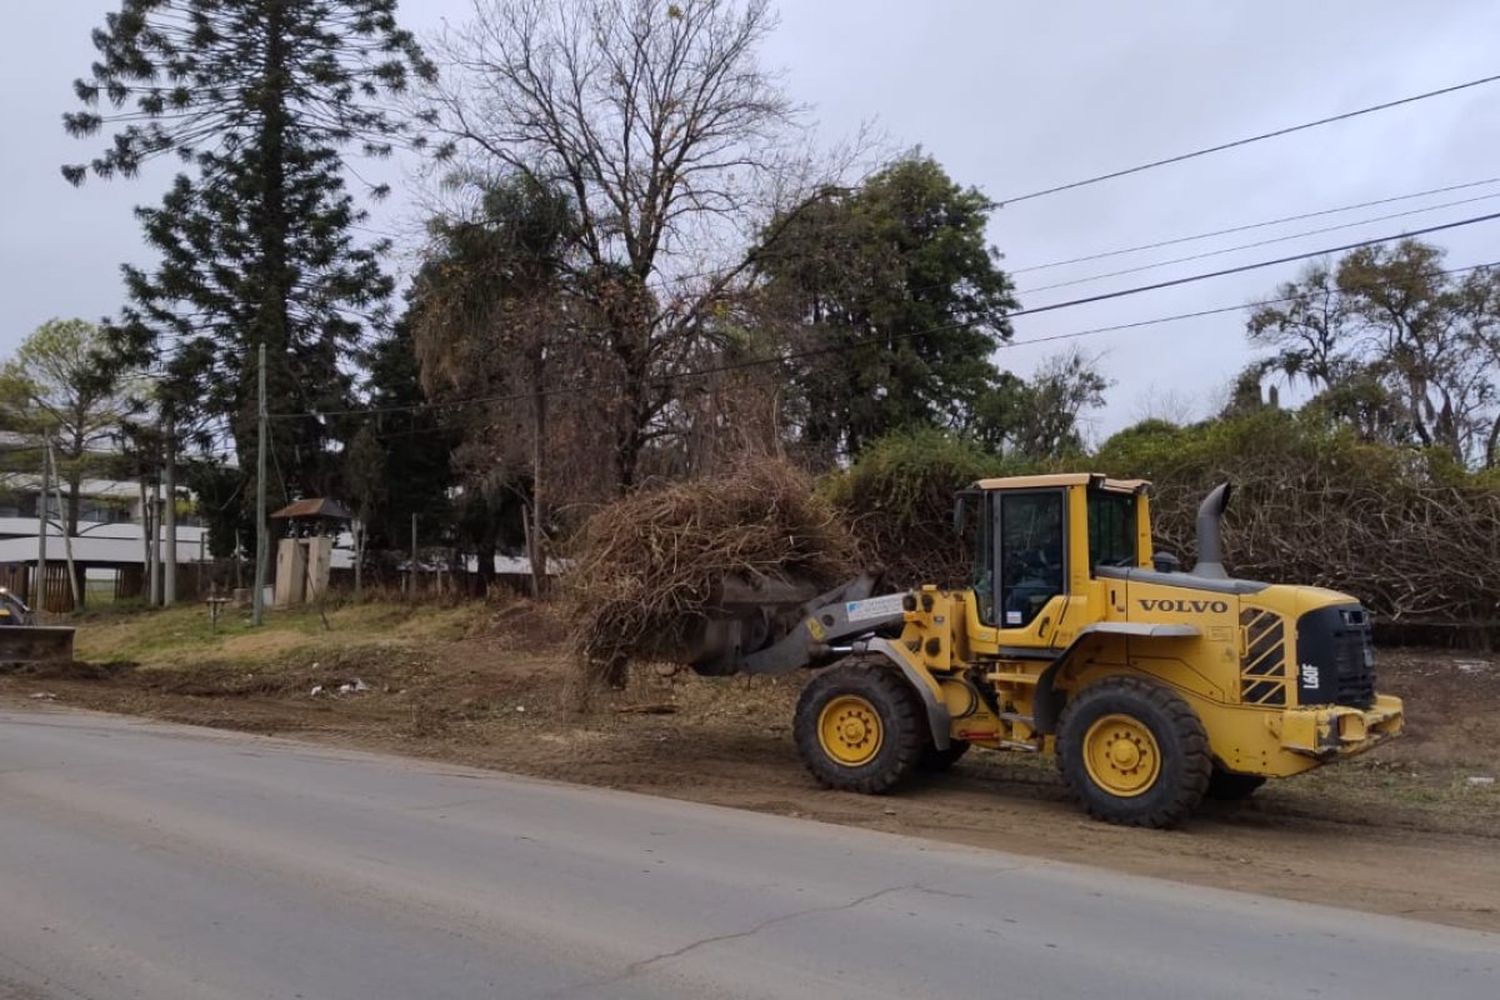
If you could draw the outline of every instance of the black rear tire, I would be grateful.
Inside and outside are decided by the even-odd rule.
[[[794,716],[794,737],[799,753],[811,775],[827,788],[882,795],[910,776],[930,741],[924,713],[908,682],[893,670],[876,664],[853,663],[831,667],[814,677],[803,690]],[[868,759],[859,759],[859,737],[852,737],[853,746],[846,745],[844,760],[828,747],[835,742],[826,733],[843,705],[864,706],[853,711],[861,719],[854,725],[873,728],[878,719],[879,738],[870,738]]]
[[[939,773],[946,772],[966,754],[971,746],[967,741],[951,739],[947,750],[939,750],[930,742],[925,747],[917,765],[918,769],[931,773]]]
[[[1263,776],[1239,774],[1227,771],[1215,766],[1206,793],[1208,798],[1220,801],[1240,801],[1248,798],[1268,780]]]
[[[1202,802],[1213,768],[1203,724],[1183,698],[1168,687],[1139,677],[1115,677],[1098,682],[1071,697],[1063,713],[1056,736],[1058,763],[1069,790],[1091,816],[1110,823],[1165,829],[1179,824]],[[1130,740],[1115,740],[1115,732],[1132,732],[1142,738],[1123,750],[1125,764],[1113,790],[1101,782],[1116,778],[1109,772],[1112,747]],[[1086,756],[1092,747],[1099,778],[1092,774]]]

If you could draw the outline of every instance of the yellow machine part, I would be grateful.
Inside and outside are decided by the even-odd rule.
[[[1034,732],[1035,692],[1052,659],[1020,655],[1032,650],[1069,653],[1054,682],[1065,696],[1109,677],[1135,676],[1153,679],[1172,687],[1188,701],[1204,725],[1214,757],[1231,771],[1266,776],[1290,776],[1335,758],[1364,752],[1402,729],[1401,700],[1382,694],[1369,709],[1334,706],[1300,707],[1292,703],[1295,635],[1286,630],[1282,673],[1268,683],[1282,695],[1277,703],[1245,704],[1243,692],[1266,690],[1267,680],[1242,676],[1247,634],[1234,598],[1155,584],[1129,584],[1090,579],[1081,594],[1057,598],[1027,629],[1007,630],[981,625],[973,592],[923,589],[916,609],[907,614],[901,645],[949,711],[951,738],[985,746],[1038,751],[1050,749],[1048,735]],[[1123,796],[1130,794],[1128,781],[1139,779],[1149,788],[1150,768],[1131,759],[1123,740],[1138,748],[1142,760],[1154,759],[1154,749],[1147,741],[1101,731],[1097,756],[1090,750],[1090,772],[1100,784]],[[1350,600],[1335,592],[1303,587],[1269,587],[1255,594],[1255,607],[1290,622],[1307,610]],[[1193,626],[1195,635],[1165,638],[1088,632],[1080,616],[1103,612],[1093,620]],[[979,664],[992,697],[982,696],[972,668]],[[1049,642],[1048,633],[1071,640],[1058,646]]]
[[[875,758],[884,742],[883,728],[878,710],[866,699],[857,695],[845,694],[830,700],[820,713],[817,725],[819,743],[830,758],[845,766],[858,767]]]

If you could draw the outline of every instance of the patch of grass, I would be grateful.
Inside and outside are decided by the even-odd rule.
[[[330,605],[321,616],[317,608],[268,611],[262,628],[253,627],[249,611],[224,611],[215,627],[204,605],[183,605],[169,609],[141,611],[129,614],[91,613],[77,619],[76,654],[79,660],[106,662],[134,662],[148,668],[189,666],[211,660],[226,662],[262,662],[300,652],[312,654],[361,646],[453,641],[474,633],[486,623],[492,610],[480,602],[447,607],[382,603]]]

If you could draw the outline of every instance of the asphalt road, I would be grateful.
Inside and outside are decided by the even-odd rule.
[[[1199,888],[852,829],[283,741],[88,714],[0,711],[0,998],[437,1000],[441,998],[808,997],[962,997],[1259,998],[1500,998],[1500,936]]]

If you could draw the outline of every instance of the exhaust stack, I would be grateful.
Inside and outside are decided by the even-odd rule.
[[[1199,505],[1196,523],[1197,531],[1198,559],[1192,572],[1197,576],[1222,579],[1228,576],[1223,564],[1223,549],[1221,527],[1221,518],[1228,506],[1232,490],[1231,483],[1225,482],[1212,490]]]

